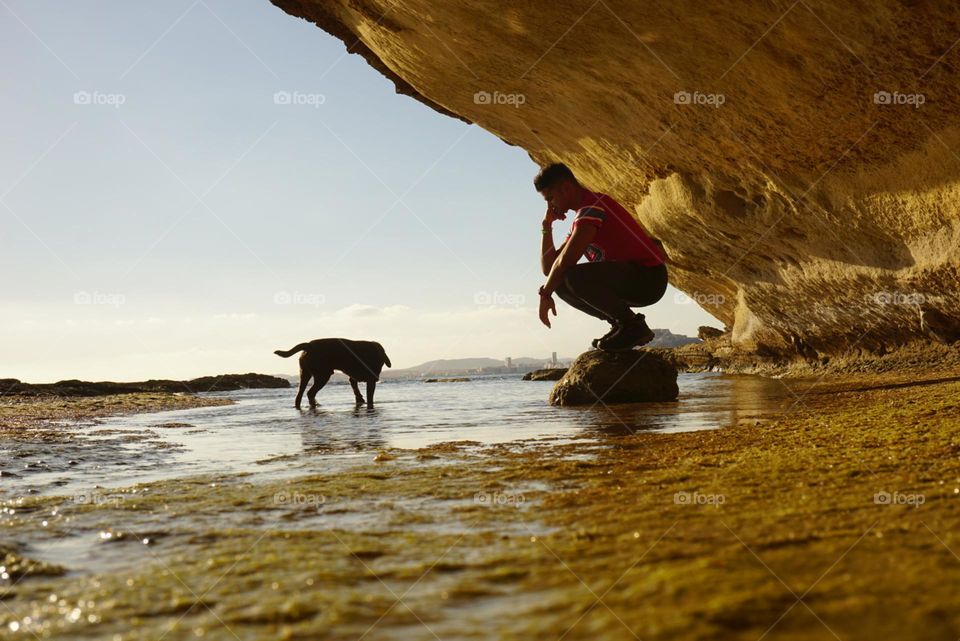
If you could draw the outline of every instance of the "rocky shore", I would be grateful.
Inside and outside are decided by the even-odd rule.
[[[45,438],[57,438],[58,430],[48,428],[64,421],[81,421],[114,415],[184,409],[195,407],[232,404],[232,399],[198,396],[201,392],[226,391],[253,388],[286,388],[290,386],[288,380],[263,374],[247,373],[204,377],[182,381],[155,379],[141,382],[127,382],[66,380],[48,384],[32,384],[13,379],[0,379],[0,437],[14,432],[47,430]]]
[[[37,434],[43,433],[43,438],[69,438],[69,434],[58,428],[65,422],[75,422],[115,415],[165,411],[207,406],[228,405],[234,403],[231,399],[216,397],[203,397],[185,393],[159,392],[130,392],[121,394],[102,394],[94,396],[56,396],[29,394],[25,395],[10,394],[0,397],[0,438],[22,435],[26,432]]]
[[[697,343],[674,348],[646,348],[671,362],[679,371],[688,372],[719,371],[734,373],[796,378],[828,376],[843,376],[867,374],[886,374],[893,375],[913,373],[923,374],[960,368],[960,343],[948,344],[917,341],[906,345],[892,346],[888,349],[854,348],[833,357],[796,352],[792,354],[743,351],[731,342],[729,333],[725,333]]]

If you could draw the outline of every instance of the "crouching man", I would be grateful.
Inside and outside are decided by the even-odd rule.
[[[540,171],[534,180],[535,189],[546,199],[547,210],[542,223],[541,266],[547,280],[540,289],[539,318],[544,325],[550,327],[549,311],[556,315],[553,293],[573,308],[610,323],[611,329],[603,336],[593,340],[592,346],[608,350],[627,349],[650,342],[655,337],[642,314],[634,313],[631,308],[649,306],[662,299],[667,286],[666,257],[661,244],[648,236],[633,216],[610,196],[590,191],[581,185],[568,167],[562,164],[551,164]],[[556,220],[566,220],[566,212],[575,211],[571,229],[559,249],[553,245],[552,225]],[[590,262],[577,264],[582,255]]]

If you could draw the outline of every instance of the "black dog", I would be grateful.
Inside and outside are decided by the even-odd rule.
[[[363,404],[364,400],[358,388],[358,381],[365,381],[367,385],[367,406],[372,408],[375,388],[383,366],[393,367],[383,348],[378,342],[364,341],[356,341],[340,338],[327,338],[299,344],[287,351],[277,350],[273,353],[285,358],[303,350],[299,360],[300,368],[300,383],[294,406],[299,410],[303,394],[309,380],[313,377],[314,383],[306,394],[311,408],[316,406],[316,395],[332,376],[334,370],[339,370],[348,376],[358,405]]]

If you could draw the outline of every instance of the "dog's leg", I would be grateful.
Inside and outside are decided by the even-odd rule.
[[[372,409],[374,402],[374,394],[376,385],[376,381],[368,381],[366,385],[367,395],[367,407]]]
[[[295,401],[295,408],[299,410],[301,407],[301,403],[304,392],[311,377],[311,375],[309,371],[302,367],[301,366],[299,389]]]
[[[349,381],[355,395],[356,404],[361,406],[365,402],[363,397],[359,389],[357,380],[351,377],[350,377]]]
[[[314,376],[314,382],[307,394],[308,400],[311,408],[316,407],[316,396],[319,391],[329,380],[333,373],[330,369],[329,371],[318,374]]]

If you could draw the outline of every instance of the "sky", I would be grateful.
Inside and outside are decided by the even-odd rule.
[[[26,381],[183,379],[223,373],[294,373],[297,361],[280,359],[271,351],[316,338],[335,336],[382,342],[396,369],[439,358],[576,356],[608,327],[558,302],[552,330],[537,321],[539,226],[546,206],[531,185],[537,168],[522,149],[508,145],[482,129],[442,115],[394,91],[393,85],[324,31],[261,0],[169,0],[159,3],[0,0],[0,52],[7,63],[0,70],[0,268],[6,276],[0,306],[0,376]],[[719,323],[672,286],[660,302],[643,310],[650,325],[694,336],[699,325]],[[559,243],[569,220],[554,232]]]

